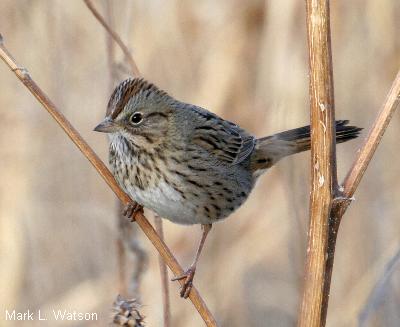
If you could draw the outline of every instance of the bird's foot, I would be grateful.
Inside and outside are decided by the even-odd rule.
[[[136,213],[143,210],[143,207],[137,203],[135,202],[133,202],[128,204],[124,207],[123,214],[124,216],[131,219],[132,222],[135,221],[135,217]]]
[[[186,299],[189,295],[193,285],[193,279],[195,274],[196,268],[192,266],[190,268],[186,270],[183,274],[172,279],[172,281],[183,280],[184,278],[184,284],[183,284],[180,292],[180,296]]]

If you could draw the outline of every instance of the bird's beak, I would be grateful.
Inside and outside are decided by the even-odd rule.
[[[101,122],[101,123],[94,128],[94,131],[106,133],[112,133],[117,131],[118,127],[118,126],[111,118],[107,117]]]

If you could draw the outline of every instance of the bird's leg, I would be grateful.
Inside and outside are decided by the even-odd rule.
[[[144,209],[143,208],[143,207],[136,202],[130,202],[124,207],[123,211],[123,215],[128,218],[131,218],[132,223],[134,220],[135,222],[135,217],[136,213]]]
[[[191,265],[183,274],[172,279],[172,281],[180,280],[184,279],[185,280],[181,290],[180,295],[181,297],[186,298],[189,296],[192,286],[194,275],[195,275],[196,267],[198,261],[202,250],[206,239],[209,232],[211,230],[212,224],[202,224],[202,228],[203,230],[202,235],[196,254],[195,258],[192,264]]]

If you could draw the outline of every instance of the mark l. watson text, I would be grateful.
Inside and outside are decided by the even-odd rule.
[[[23,312],[19,312],[15,310],[10,311],[8,310],[5,311],[5,320],[23,321],[44,320],[60,320],[60,321],[64,320],[79,321],[85,320],[98,321],[98,314],[93,312],[84,312],[72,311],[57,309],[58,310],[53,309],[50,313],[45,313],[40,310],[36,312],[32,311],[28,309],[28,310]]]

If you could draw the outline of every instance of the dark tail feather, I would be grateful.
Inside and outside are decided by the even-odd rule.
[[[265,169],[270,167],[282,158],[289,155],[309,150],[311,145],[310,125],[275,134],[271,136],[265,137],[257,140],[256,148],[251,159],[252,169],[254,171],[261,169]],[[358,137],[362,128],[354,126],[348,126],[349,120],[340,120],[336,122],[336,143],[342,143]]]
[[[265,138],[259,139],[260,142],[269,138],[273,138],[279,140],[291,142],[295,142],[296,146],[296,153],[309,150],[311,146],[310,125],[298,128],[275,134],[271,136]],[[336,123],[336,143],[342,143],[358,137],[362,128],[354,126],[347,126],[350,120],[337,120]]]

